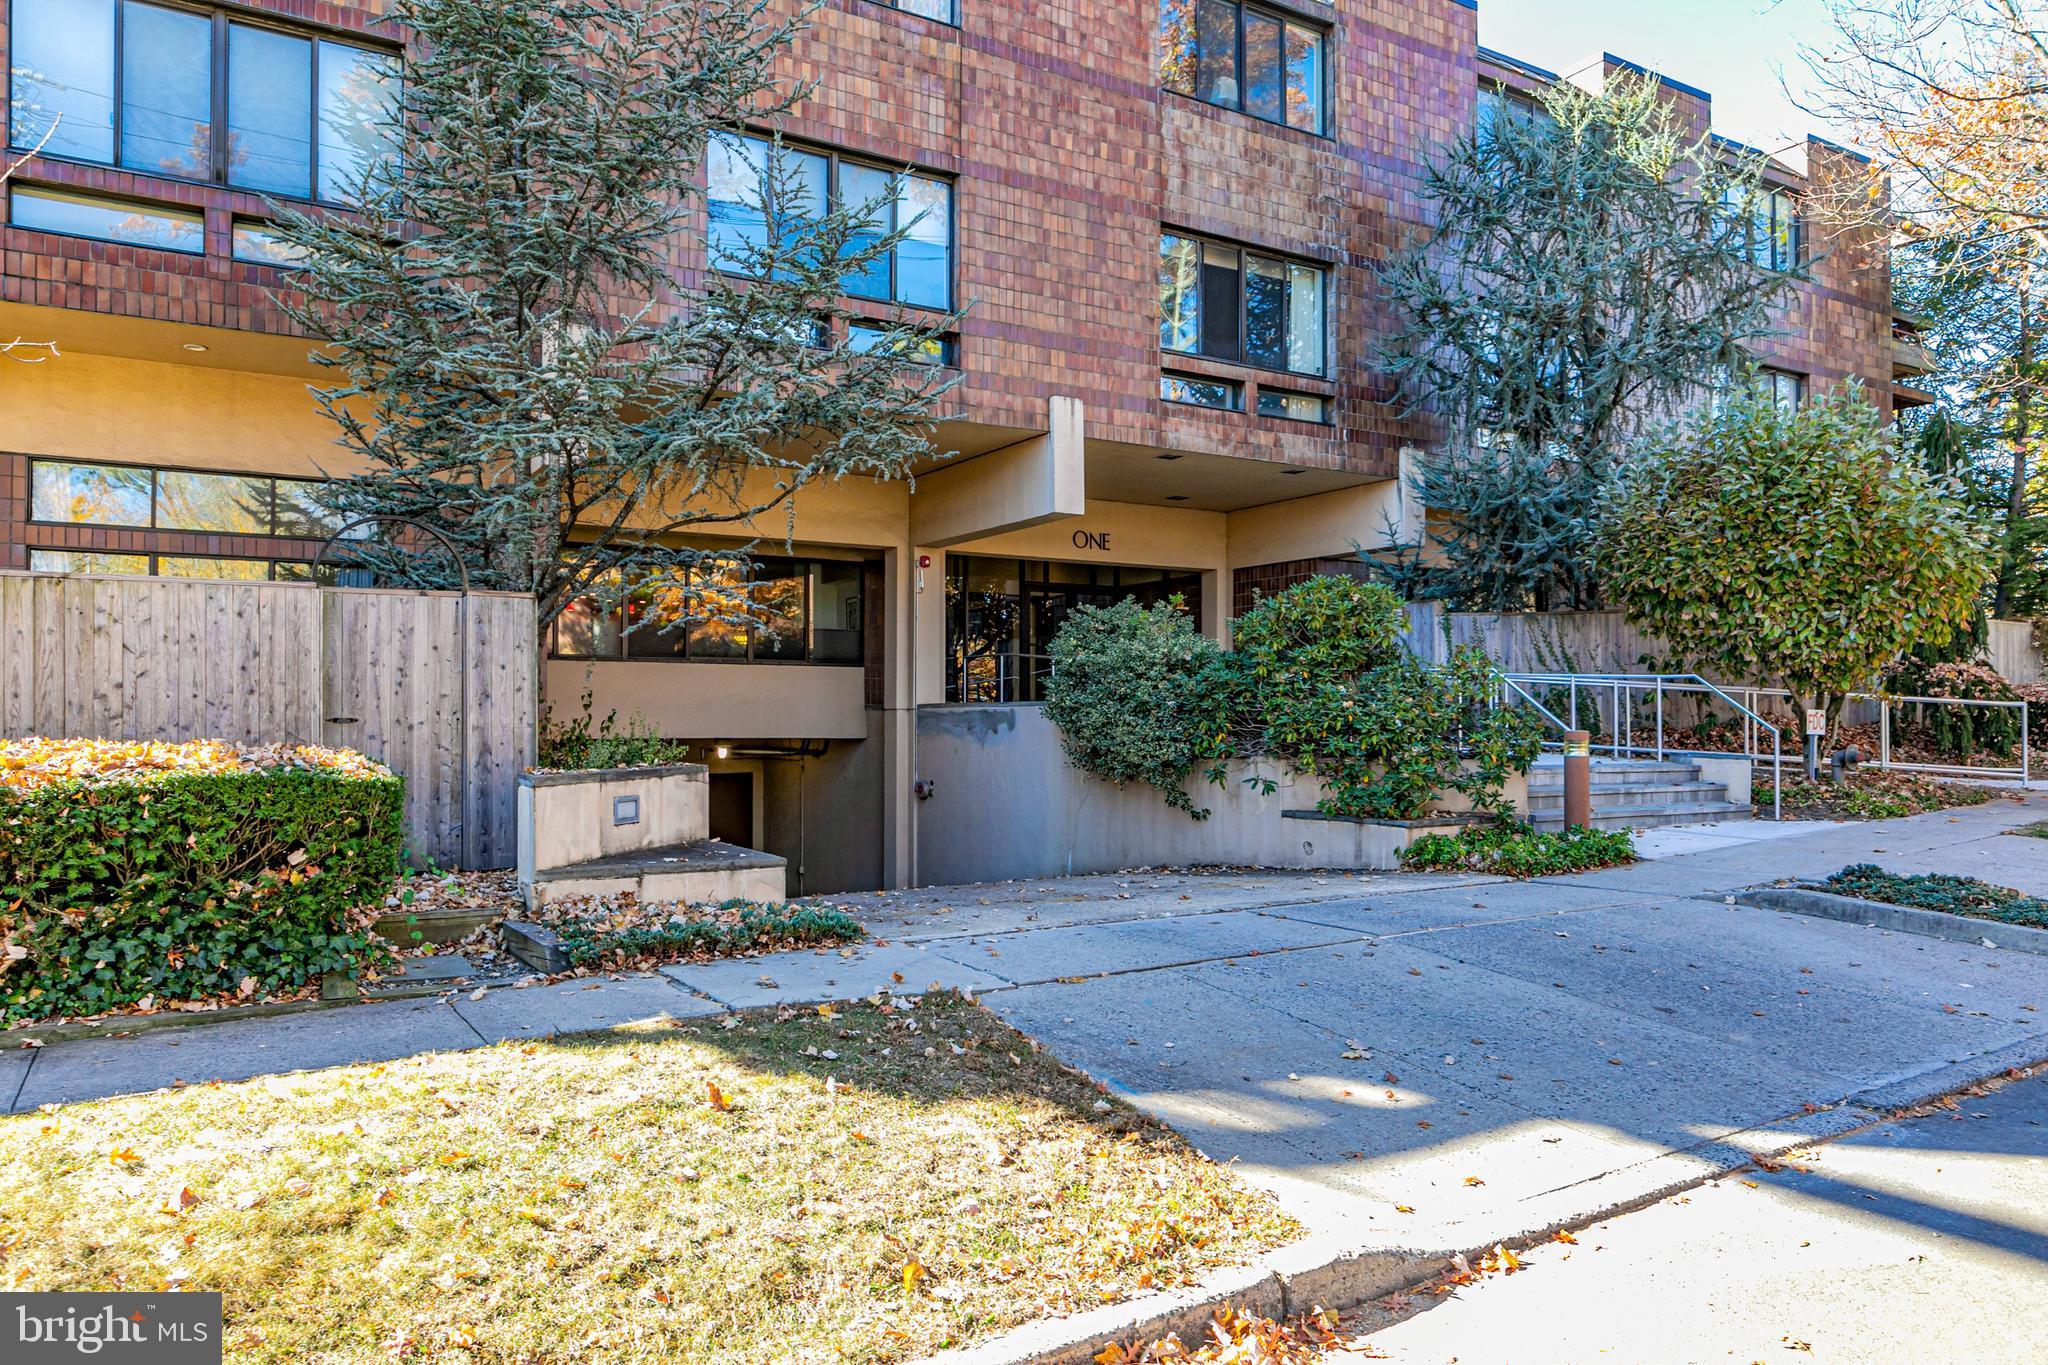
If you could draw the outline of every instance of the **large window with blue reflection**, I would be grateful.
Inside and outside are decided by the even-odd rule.
[[[227,185],[282,196],[354,203],[369,173],[391,165],[396,155],[386,115],[401,77],[395,52],[242,18],[229,12],[130,0],[10,0],[10,142],[15,148],[157,175]]]
[[[937,177],[786,144],[779,148],[780,174],[775,173],[776,144],[761,136],[720,134],[713,138],[706,154],[710,260],[716,268],[744,274],[759,273],[755,254],[769,246],[771,221],[792,237],[832,207],[877,206],[871,232],[856,245],[902,230],[905,234],[893,249],[846,273],[842,287],[847,295],[937,309],[952,307],[954,211],[952,183]]]

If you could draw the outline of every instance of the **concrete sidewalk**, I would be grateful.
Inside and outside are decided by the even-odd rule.
[[[1580,1231],[1575,1244],[1550,1244],[1523,1253],[1523,1274],[1490,1277],[1448,1296],[1418,1295],[1396,1315],[1376,1308],[1346,1316],[1357,1345],[1326,1356],[1327,1365],[1391,1360],[1419,1365],[1575,1365],[1594,1360],[1655,1361],[1678,1365],[1785,1358],[1876,1365],[1913,1361],[2025,1362],[2048,1359],[2048,1322],[2032,1310],[2048,1278],[2048,1076],[2013,1084],[1927,1116],[1885,1123],[1822,1147],[1796,1164],[1717,1183]]]
[[[1523,884],[1473,877],[1140,873],[855,898],[875,941],[860,947],[672,967],[657,976],[583,981],[84,1041],[0,1054],[0,1095],[17,1109],[106,1095],[762,1005],[954,988],[978,995],[1010,1022],[1278,1193],[1307,1224],[1360,1245],[1455,1247],[1617,1208],[1728,1165],[1866,1122],[1875,1109],[2048,1056],[2048,960],[1727,905],[1724,891],[1786,876],[1823,874],[1853,861],[1962,872],[2048,892],[2048,843],[2002,833],[2048,815],[2048,800],[1872,825],[1832,826],[1713,846],[1606,872]]]

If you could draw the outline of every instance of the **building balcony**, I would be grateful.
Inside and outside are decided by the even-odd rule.
[[[1891,356],[1894,380],[1910,380],[1934,373],[1938,366],[1935,358],[1924,339],[1921,322],[1904,314],[1895,314],[1892,329]]]

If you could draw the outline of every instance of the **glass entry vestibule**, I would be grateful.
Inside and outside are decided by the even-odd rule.
[[[1051,668],[1050,645],[1069,615],[1080,605],[1108,606],[1131,598],[1147,605],[1179,596],[1196,624],[1202,620],[1201,573],[1152,568],[949,555],[946,569],[948,670],[946,700],[951,703],[1000,704],[1042,701]]]

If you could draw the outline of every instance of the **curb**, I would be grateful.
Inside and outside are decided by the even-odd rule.
[[[1220,1270],[1194,1285],[1061,1318],[1037,1320],[976,1346],[953,1349],[927,1358],[914,1365],[1090,1365],[1107,1342],[1152,1341],[1176,1333],[1185,1341],[1203,1340],[1216,1309],[1227,1304],[1279,1321],[1319,1305],[1339,1312],[1431,1279],[1452,1254],[1359,1251],[1345,1246],[1338,1237],[1311,1237],[1265,1254],[1249,1264]]]
[[[1759,888],[1736,893],[1737,902],[1753,907],[1792,913],[1937,938],[1976,947],[1991,947],[2048,956],[2048,930],[1838,895],[1801,888]]]
[[[1322,1234],[1265,1253],[1247,1265],[1221,1269],[1195,1285],[1062,1318],[1037,1320],[972,1347],[956,1348],[914,1361],[911,1365],[1092,1365],[1106,1343],[1150,1342],[1176,1333],[1185,1341],[1202,1339],[1217,1308],[1230,1306],[1279,1321],[1321,1308],[1342,1314],[1397,1293],[1416,1291],[1440,1279],[1457,1252],[1358,1248],[1338,1234]],[[1896,1113],[2019,1071],[2033,1072],[2048,1065],[2048,1040],[2034,1038],[1850,1094],[1829,1107],[1854,1112],[1857,1120],[1833,1133],[1801,1141],[1800,1146],[1825,1145],[1888,1122]],[[1561,1231],[1577,1231],[1642,1209],[1748,1168],[1751,1161],[1726,1162],[1632,1192],[1604,1208],[1462,1249],[1474,1261],[1499,1242],[1519,1251],[1547,1241]],[[1661,1155],[1705,1160],[1699,1148]]]
[[[39,1046],[83,1040],[105,1040],[161,1031],[195,1028],[241,1021],[284,1017],[426,997],[473,989],[478,985],[500,985],[520,978],[476,978],[459,988],[444,980],[372,988],[359,995],[343,998],[321,998],[224,1007],[212,1010],[165,1010],[155,1014],[111,1015],[95,1020],[31,1025],[0,1031],[0,1050]]]

